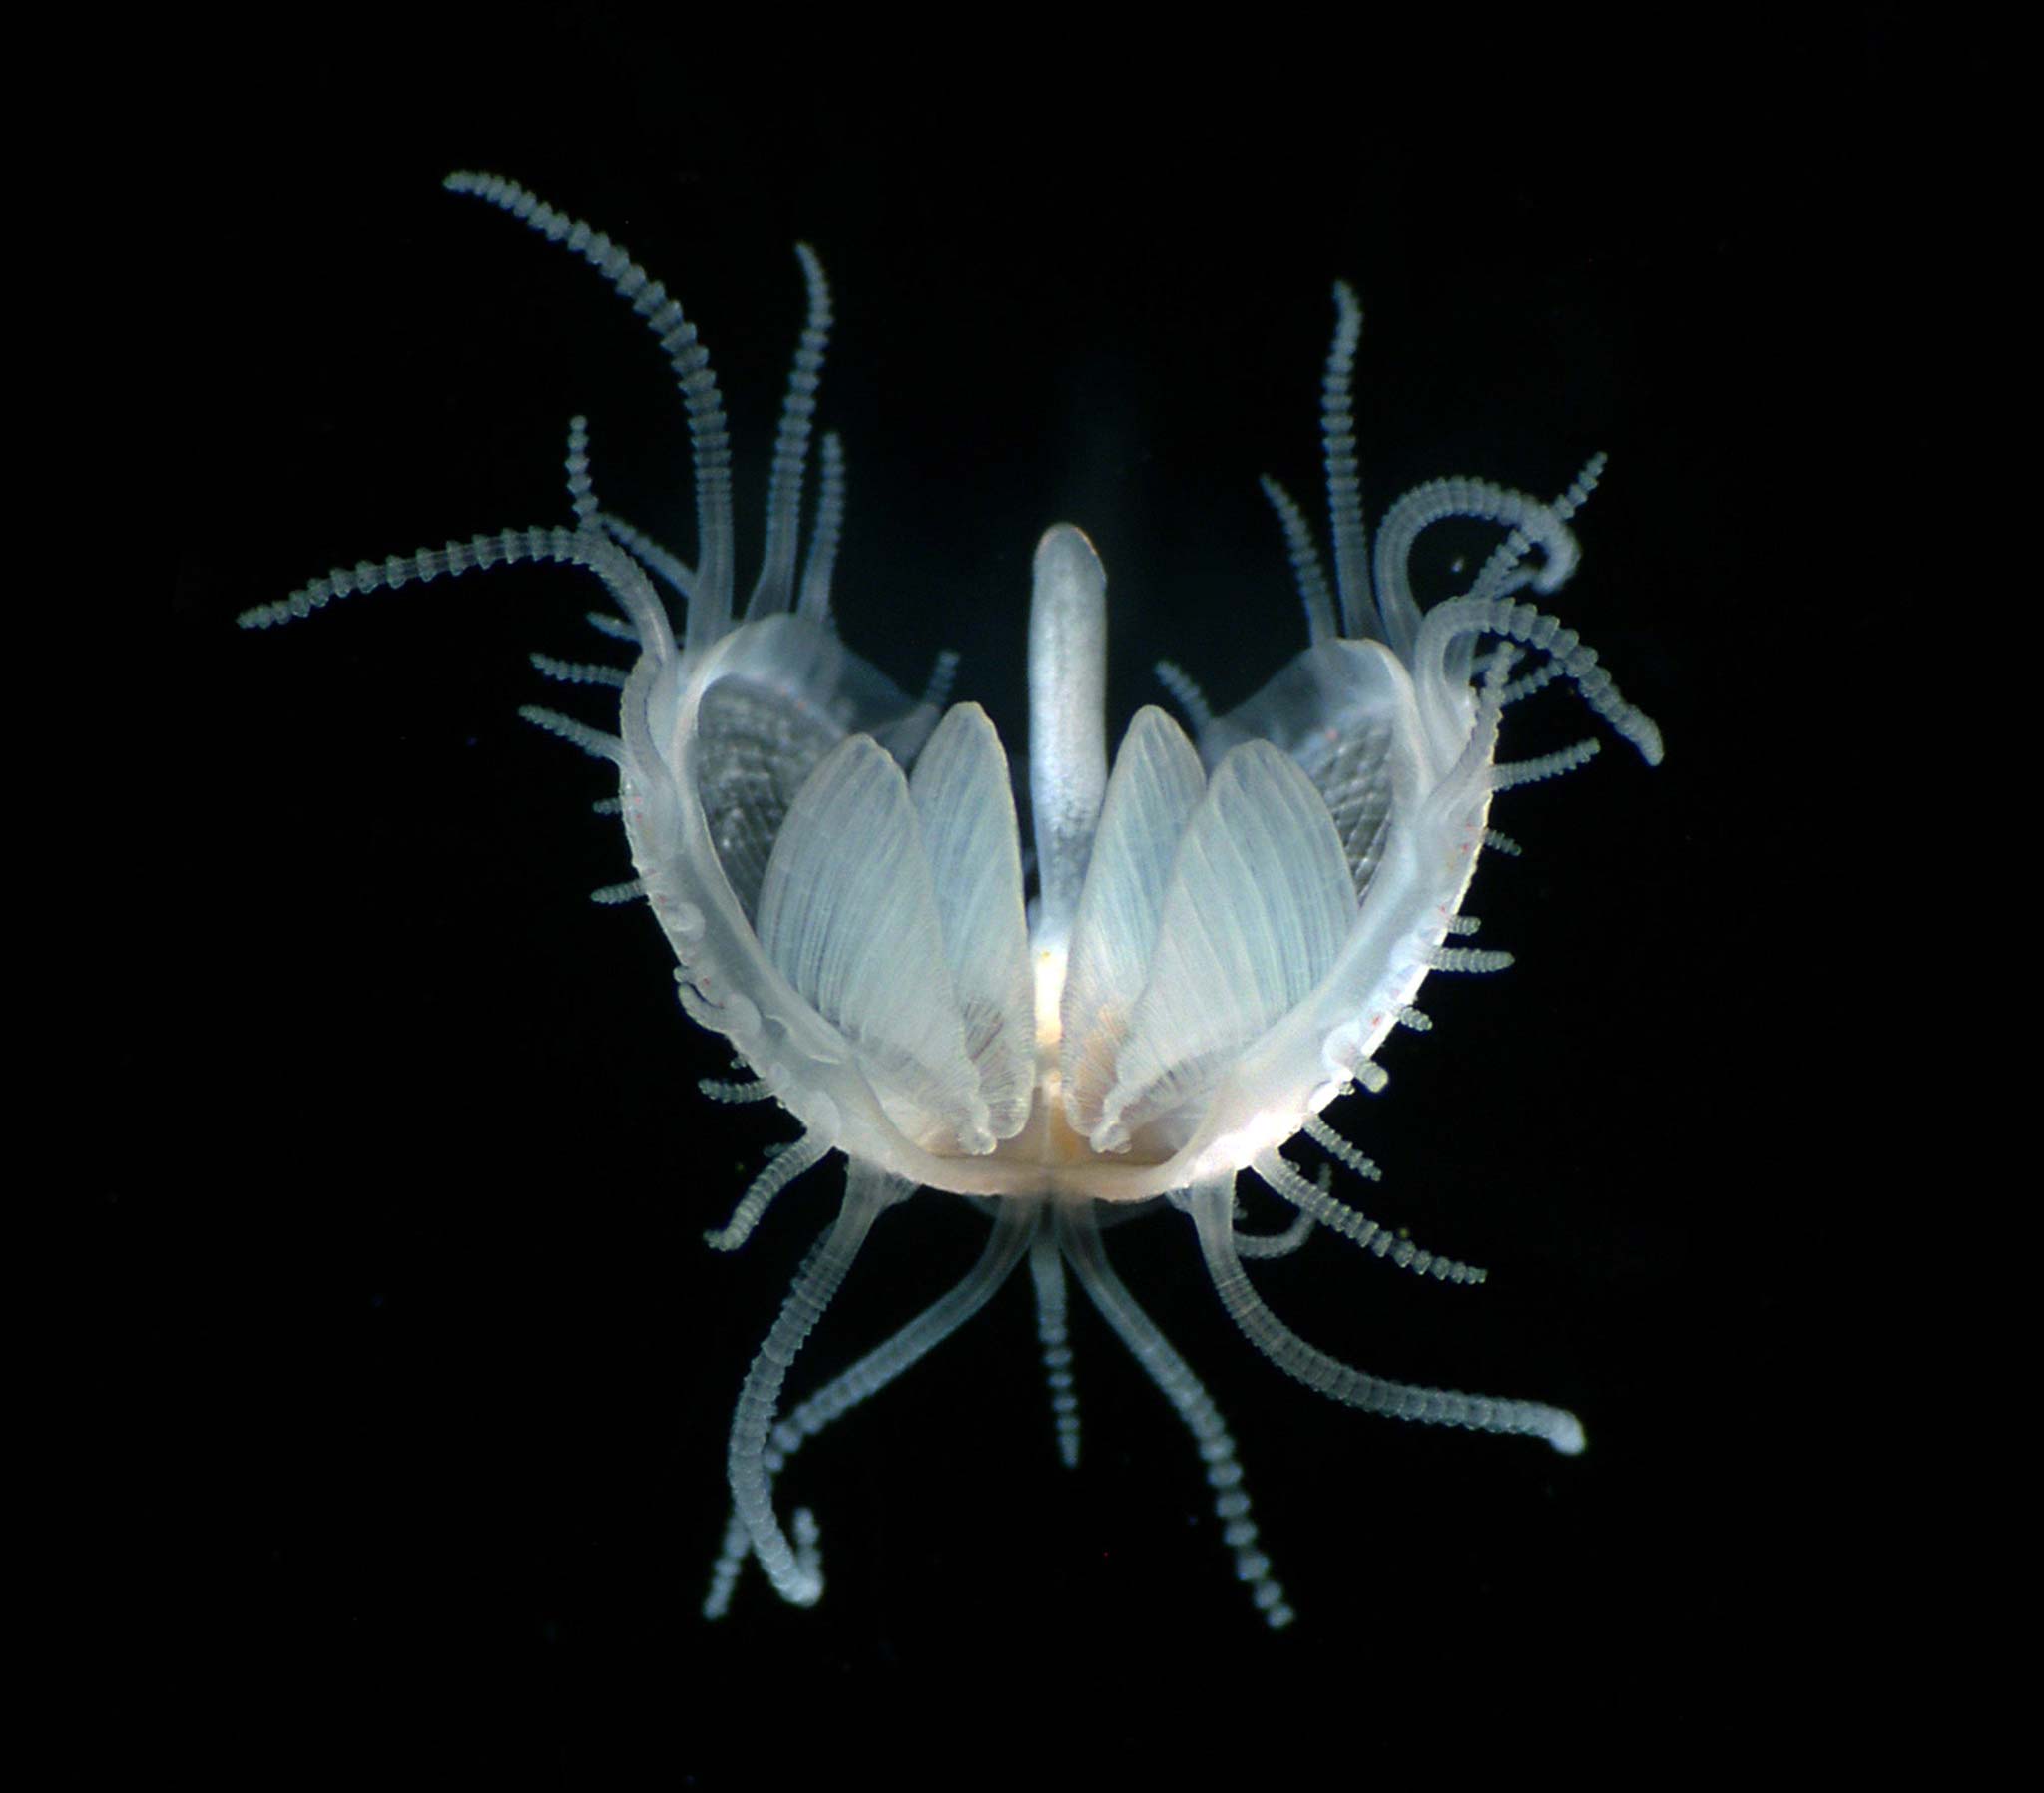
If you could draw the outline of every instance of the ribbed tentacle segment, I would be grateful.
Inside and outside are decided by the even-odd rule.
[[[1571,485],[1553,504],[1552,509],[1563,522],[1571,521],[1597,487],[1608,462],[1608,456],[1601,450],[1592,455]]]
[[[1061,1210],[1056,1215],[1059,1246],[1095,1305],[1179,1415],[1199,1445],[1226,1542],[1235,1555],[1237,1576],[1248,1585],[1256,1605],[1272,1628],[1283,1628],[1294,1616],[1265,1555],[1257,1546],[1258,1533],[1232,1436],[1206,1388],[1138,1304],[1108,1262],[1090,1205]],[[1215,1191],[1224,1215],[1228,1214],[1232,1190],[1224,1184]]]
[[[1499,792],[1564,775],[1587,764],[1600,751],[1600,744],[1595,738],[1587,738],[1568,747],[1533,759],[1495,764],[1490,771],[1491,789]]]
[[[1500,693],[1501,704],[1507,706],[1519,702],[1545,688],[1563,673],[1560,666],[1552,660],[1543,660],[1529,672],[1505,684]]]
[[[244,612],[238,620],[243,628],[265,628],[307,616],[335,599],[498,566],[534,562],[557,562],[585,567],[600,577],[632,622],[643,650],[660,661],[672,656],[674,646],[664,609],[640,568],[620,548],[588,532],[558,526],[473,535],[465,541],[332,571],[291,593],[285,600]]]
[[[1363,317],[1355,293],[1345,282],[1336,282],[1333,291],[1338,320],[1323,375],[1322,432],[1336,581],[1346,637],[1382,639],[1385,633],[1371,585],[1359,481],[1351,400],[1353,370]]]
[[[771,1086],[765,1079],[725,1080],[704,1078],[698,1080],[698,1089],[707,1097],[726,1104],[747,1104],[769,1099],[774,1095]]]
[[[1465,598],[1444,602],[1426,614],[1413,655],[1415,679],[1447,677],[1446,657],[1452,647],[1489,633],[1545,652],[1575,685],[1583,701],[1650,764],[1660,764],[1664,747],[1657,724],[1624,698],[1610,672],[1600,665],[1595,650],[1582,643],[1575,631],[1530,605],[1506,599]]]
[[[1411,581],[1410,556],[1420,534],[1441,522],[1456,517],[1504,525],[1511,532],[1470,588],[1472,596],[1497,597],[1528,583],[1550,593],[1566,581],[1580,557],[1575,540],[1554,508],[1524,494],[1481,479],[1454,477],[1429,481],[1400,496],[1380,523],[1375,548],[1376,580],[1390,645],[1410,663],[1423,623]],[[1519,572],[1520,561],[1534,544],[1543,550],[1543,563],[1535,572]],[[1456,668],[1457,680],[1466,680],[1466,668]]]
[[[1303,1129],[1314,1142],[1353,1173],[1367,1180],[1381,1181],[1381,1168],[1317,1115],[1310,1115],[1305,1120]]]
[[[949,701],[960,660],[959,651],[947,649],[940,651],[933,662],[919,705],[935,713],[942,713]]]
[[[1260,481],[1264,493],[1277,512],[1286,539],[1287,550],[1306,614],[1310,644],[1315,645],[1338,634],[1334,605],[1309,525],[1301,508],[1278,482],[1267,476]]]
[[[726,1227],[705,1233],[706,1242],[719,1251],[730,1251],[744,1245],[779,1192],[801,1174],[819,1161],[831,1149],[829,1141],[816,1134],[805,1134],[773,1154],[748,1187]]]
[[[744,1384],[734,1420],[727,1460],[735,1511],[766,1573],[781,1597],[797,1605],[813,1605],[823,1588],[814,1519],[804,1510],[794,1515],[795,1541],[791,1544],[772,1511],[767,1449],[786,1372],[837,1290],[878,1214],[913,1191],[912,1184],[854,1162],[848,1170],[846,1194],[836,1221],[802,1267]]]
[[[623,764],[624,748],[619,738],[557,711],[536,705],[521,705],[518,711],[520,717],[550,735],[578,748],[591,756],[617,764]]]
[[[1547,564],[1530,581],[1547,593],[1556,590],[1573,569],[1578,554],[1571,536],[1563,546],[1560,528],[1572,518],[1596,488],[1608,459],[1601,451],[1593,455],[1563,495],[1547,507],[1538,507],[1527,521],[1515,524],[1490,556],[1466,595],[1479,598],[1503,596],[1530,580],[1513,578],[1528,550],[1537,544],[1542,546]]]
[[[579,414],[570,419],[568,446],[565,465],[571,502],[579,527],[588,528],[595,524],[600,511],[590,471],[588,424],[586,417]]]
[[[997,1207],[994,1226],[976,1263],[956,1285],[908,1324],[826,1384],[773,1429],[761,1457],[768,1489],[800,1447],[837,1419],[881,1391],[947,1339],[980,1310],[1008,1278],[1024,1252],[1039,1235],[1039,1210],[1029,1202],[1006,1202]],[[742,1564],[753,1551],[753,1538],[736,1507],[729,1521],[703,1613],[712,1620],[725,1615]]]
[[[786,611],[794,601],[796,551],[802,489],[817,389],[832,320],[830,294],[819,260],[807,244],[795,245],[807,288],[808,313],[791,370],[776,442],[769,484],[764,564],[747,609],[748,619]]]
[[[690,601],[688,647],[699,648],[722,637],[730,625],[734,558],[729,431],[708,353],[677,302],[606,235],[554,210],[518,184],[491,174],[458,170],[444,179],[446,189],[482,198],[585,259],[626,299],[656,335],[674,370],[688,412],[695,466],[699,540],[696,589]]]
[[[1244,1233],[1240,1228],[1241,1204],[1239,1196],[1236,1202],[1237,1229],[1235,1235],[1238,1253],[1248,1259],[1274,1259],[1290,1255],[1300,1248],[1313,1229],[1315,1223],[1312,1215],[1304,1210],[1296,1212],[1291,1222],[1280,1232],[1273,1234]],[[1332,1165],[1322,1164],[1314,1179],[1322,1196],[1328,1195],[1331,1185]]]
[[[1514,962],[1513,954],[1503,950],[1450,948],[1445,946],[1432,949],[1426,961],[1433,970],[1452,973],[1487,974],[1508,969]]]
[[[1080,1425],[1067,1322],[1067,1293],[1062,1261],[1053,1232],[1042,1228],[1031,1243],[1029,1260],[1036,1301],[1038,1333],[1060,1460],[1068,1468],[1077,1468],[1080,1458]]]
[[[830,585],[841,536],[846,496],[845,456],[840,438],[835,432],[826,432],[821,441],[821,473],[818,506],[798,599],[798,614],[821,625],[829,618]]]
[[[569,662],[535,652],[528,656],[530,663],[545,677],[555,682],[585,686],[601,686],[619,690],[625,689],[629,675],[620,669],[599,664]]]
[[[1488,1273],[1481,1268],[1422,1249],[1329,1194],[1325,1185],[1309,1182],[1278,1152],[1275,1150],[1259,1156],[1251,1167],[1275,1191],[1323,1226],[1398,1267],[1454,1284],[1471,1285],[1485,1281]]]
[[[1185,715],[1196,736],[1202,734],[1212,725],[1215,718],[1213,709],[1200,684],[1174,661],[1160,660],[1154,666],[1155,674]]]
[[[657,541],[625,520],[609,513],[602,513],[597,520],[601,529],[629,553],[636,561],[661,580],[672,590],[685,599],[695,590],[696,576],[694,571]]]
[[[1211,1277],[1224,1307],[1246,1337],[1278,1367],[1312,1390],[1349,1406],[1414,1422],[1541,1438],[1562,1454],[1576,1454],[1584,1448],[1584,1430],[1574,1414],[1540,1403],[1502,1399],[1396,1382],[1372,1376],[1343,1363],[1297,1338],[1266,1307],[1249,1282],[1234,1243],[1228,1188],[1221,1186],[1193,1190],[1171,1199],[1192,1214]]]

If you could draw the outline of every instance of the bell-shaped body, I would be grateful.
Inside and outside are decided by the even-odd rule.
[[[1159,708],[1138,712],[1108,772],[1102,711],[1105,575],[1082,533],[1061,525],[1037,549],[1030,664],[1037,900],[1027,905],[1007,757],[978,705],[955,706],[934,729],[821,627],[786,615],[741,625],[689,665],[642,664],[626,695],[646,701],[645,753],[625,730],[624,805],[636,869],[688,976],[690,1014],[722,1033],[818,1142],[917,1184],[982,1195],[1142,1199],[1227,1177],[1286,1140],[1348,1084],[1412,998],[1452,927],[1487,827],[1495,717],[1466,681],[1449,682],[1438,630],[1413,671],[1381,642],[1331,639],[1306,652],[1244,708],[1202,728],[1198,745]]]

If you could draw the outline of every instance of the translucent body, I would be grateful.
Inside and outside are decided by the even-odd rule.
[[[736,605],[728,437],[708,358],[678,306],[608,240],[496,177],[455,175],[447,185],[489,200],[586,258],[633,304],[668,352],[692,421],[700,540],[693,568],[601,510],[590,483],[581,420],[570,434],[571,527],[509,532],[336,573],[244,621],[273,623],[349,592],[524,558],[566,561],[596,572],[619,604],[639,653],[628,674],[541,663],[558,677],[621,685],[616,735],[538,710],[533,718],[614,764],[636,882],[675,951],[683,1007],[745,1060],[756,1081],[716,1093],[772,1099],[800,1124],[711,1242],[740,1245],[788,1181],[835,1152],[849,1163],[844,1207],[792,1290],[742,1392],[728,1453],[735,1514],[708,1604],[721,1611],[749,1555],[788,1599],[807,1604],[822,1590],[814,1523],[784,1533],[771,1507],[772,1480],[800,1440],[890,1381],[976,1311],[1028,1257],[1054,1396],[1069,1403],[1062,1267],[1068,1266],[1199,1440],[1240,1574],[1273,1624],[1291,1613],[1260,1551],[1227,1432],[1206,1393],[1107,1266],[1094,1205],[1166,1198],[1189,1214],[1224,1309],[1281,1369],[1349,1406],[1582,1447],[1581,1425],[1558,1408],[1385,1382],[1338,1363],[1286,1331],[1254,1294],[1240,1259],[1294,1247],[1315,1222],[1384,1254],[1389,1238],[1292,1168],[1278,1148],[1302,1129],[1363,1174],[1370,1166],[1316,1117],[1355,1082],[1379,1078],[1371,1056],[1434,970],[1493,970],[1504,958],[1451,946],[1498,788],[1578,764],[1588,749],[1515,769],[1494,759],[1505,703],[1559,673],[1651,761],[1660,739],[1573,636],[1516,596],[1559,589],[1577,564],[1569,522],[1600,464],[1553,504],[1471,480],[1437,481],[1398,500],[1379,528],[1372,576],[1356,483],[1347,390],[1361,314],[1341,287],[1322,410],[1335,573],[1330,587],[1300,508],[1269,482],[1303,598],[1310,643],[1246,703],[1218,718],[1179,673],[1193,734],[1153,707],[1134,717],[1110,763],[1105,698],[1107,574],[1079,528],[1054,525],[1037,546],[1029,627],[1031,872],[1026,875],[1007,753],[979,706],[910,699],[840,643],[829,615],[843,460],[830,440],[807,566],[796,576],[802,480],[830,307],[819,265],[802,249],[810,307],[774,460],[761,575],[743,614]],[[780,1420],[785,1373],[881,1211],[918,1185],[986,1199],[994,1226],[980,1265],[920,1319]],[[1450,515],[1493,521],[1507,534],[1463,595],[1420,613],[1405,562],[1420,531]],[[1234,1183],[1247,1168],[1302,1210],[1300,1226],[1273,1240],[1237,1234]],[[1454,1281],[1479,1274],[1402,1245],[1398,1259]],[[679,639],[653,578],[688,600]],[[1521,645],[1546,657],[1517,686],[1507,680]],[[1059,1407],[1061,1449],[1077,1453],[1076,1409]]]

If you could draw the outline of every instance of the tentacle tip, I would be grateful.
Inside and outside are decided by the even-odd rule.
[[[1555,1451],[1566,1456],[1577,1456],[1583,1452],[1587,1443],[1586,1433],[1580,1420],[1573,1413],[1559,1412],[1550,1426],[1546,1439]]]
[[[794,1545],[795,1572],[783,1595],[789,1602],[800,1607],[814,1606],[820,1599],[824,1584],[820,1564],[819,1527],[811,1509],[804,1507],[794,1510],[790,1528]]]

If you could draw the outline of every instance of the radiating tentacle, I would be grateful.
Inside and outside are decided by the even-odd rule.
[[[1135,1300],[1107,1260],[1090,1203],[1057,1210],[1055,1220],[1060,1248],[1093,1302],[1181,1418],[1198,1443],[1226,1543],[1234,1554],[1237,1574],[1249,1587],[1254,1601],[1273,1629],[1288,1625],[1294,1615],[1265,1554],[1256,1548],[1258,1534],[1232,1435],[1203,1384]],[[1232,1191],[1223,1184],[1218,1193],[1226,1216]]]
[[[1303,1129],[1311,1139],[1356,1175],[1372,1181],[1381,1181],[1382,1175],[1380,1168],[1343,1135],[1338,1132],[1318,1115],[1308,1115],[1303,1121]],[[1423,1022],[1410,1025],[1423,1026]]]
[[[699,539],[696,589],[691,595],[687,642],[693,650],[721,638],[730,626],[734,555],[729,430],[708,352],[677,302],[608,236],[554,210],[518,184],[488,173],[458,171],[444,178],[447,190],[482,198],[585,259],[626,299],[657,337],[674,370],[688,414],[695,471]]]
[[[1425,615],[1412,657],[1415,679],[1446,677],[1444,658],[1452,645],[1490,633],[1549,654],[1575,685],[1583,701],[1651,765],[1662,762],[1663,744],[1658,725],[1624,698],[1610,672],[1600,665],[1596,652],[1583,643],[1575,631],[1530,605],[1503,599],[1455,599],[1439,604]]]
[[[1455,1284],[1483,1283],[1488,1273],[1484,1269],[1424,1249],[1390,1231],[1366,1215],[1331,1196],[1325,1183],[1311,1184],[1276,1149],[1260,1155],[1252,1165],[1255,1173],[1275,1191],[1323,1226],[1398,1267]]]
[[[1501,792],[1530,783],[1549,780],[1581,768],[1598,754],[1601,743],[1594,738],[1586,738],[1567,747],[1529,760],[1494,763],[1489,774],[1492,791]]]
[[[1424,961],[1432,970],[1460,974],[1489,974],[1508,969],[1516,962],[1513,954],[1500,949],[1468,949],[1443,947],[1435,947],[1424,955]]]
[[[1353,369],[1363,316],[1352,288],[1337,280],[1333,292],[1338,318],[1323,377],[1322,432],[1336,583],[1346,637],[1386,639],[1371,583],[1356,454],[1351,399]]]
[[[940,650],[935,658],[918,705],[940,715],[948,704],[960,660],[959,651],[948,649]]]
[[[675,649],[665,610],[642,571],[623,550],[590,532],[557,526],[479,534],[443,546],[336,570],[301,587],[279,602],[244,611],[237,620],[242,628],[265,628],[306,616],[335,599],[498,566],[535,562],[559,562],[587,568],[601,578],[634,626],[641,650],[657,661],[667,661]]]
[[[1154,671],[1157,677],[1177,703],[1191,725],[1194,735],[1198,736],[1211,726],[1215,718],[1212,706],[1198,682],[1175,662],[1161,660],[1155,663]]]
[[[1339,633],[1334,606],[1309,525],[1301,508],[1278,482],[1267,476],[1260,481],[1264,493],[1278,515],[1307,619],[1309,644],[1315,646]]]
[[[1523,524],[1516,524],[1493,551],[1466,595],[1481,598],[1502,596],[1513,586],[1513,575],[1529,549],[1539,542],[1550,563],[1534,581],[1544,592],[1556,589],[1575,564],[1575,551],[1572,536],[1557,574],[1551,570],[1556,563],[1556,549]],[[1600,451],[1591,457],[1569,488],[1539,515],[1554,525],[1566,524],[1585,503],[1599,482],[1608,457]]]
[[[634,559],[685,600],[695,589],[695,572],[665,547],[624,519],[610,513],[602,513],[596,520],[600,529],[627,551]]]
[[[593,524],[600,510],[595,494],[589,467],[589,445],[587,417],[577,414],[570,419],[569,440],[565,463],[571,504],[580,527],[587,528]]]
[[[823,1584],[813,1521],[804,1511],[795,1515],[796,1542],[792,1545],[773,1514],[766,1452],[786,1371],[831,1300],[879,1213],[913,1191],[911,1183],[882,1171],[853,1161],[848,1168],[846,1193],[836,1221],[804,1263],[747,1377],[735,1414],[727,1459],[734,1506],[765,1572],[783,1599],[804,1607],[817,1601]]]
[[[746,611],[749,619],[785,612],[794,601],[795,566],[802,486],[815,400],[832,320],[830,293],[820,262],[808,244],[795,245],[807,288],[807,316],[790,373],[773,457],[766,511],[766,530],[762,569]]]
[[[769,1159],[749,1186],[725,1228],[705,1233],[706,1242],[719,1251],[735,1250],[747,1241],[774,1198],[788,1184],[820,1160],[831,1148],[829,1139],[811,1132],[789,1143]]]
[[[1562,668],[1554,660],[1543,660],[1524,675],[1512,680],[1503,687],[1501,700],[1505,707],[1517,703],[1536,693],[1562,675]]]
[[[1007,1280],[1024,1252],[1038,1236],[1040,1211],[1034,1202],[1010,1201],[995,1204],[994,1223],[977,1261],[956,1285],[897,1332],[822,1387],[773,1428],[763,1459],[769,1487],[801,1445],[846,1413],[884,1389],[972,1318]],[[745,1521],[735,1508],[729,1522],[704,1608],[706,1618],[724,1616],[738,1575],[753,1547]]]
[[[622,766],[624,756],[623,742],[619,738],[557,711],[541,706],[528,704],[519,706],[519,716],[543,731],[593,756]]]
[[[1485,598],[1501,596],[1501,585],[1532,545],[1541,547],[1544,559],[1539,571],[1521,580],[1549,593],[1559,588],[1573,571],[1580,554],[1574,538],[1555,508],[1525,494],[1482,479],[1454,477],[1431,480],[1402,494],[1379,524],[1375,546],[1376,586],[1390,645],[1410,665],[1423,620],[1411,583],[1410,560],[1415,542],[1429,528],[1453,517],[1500,524],[1512,532],[1487,563],[1470,591]],[[1466,680],[1467,668],[1457,668],[1458,676]]]
[[[1276,1234],[1244,1233],[1238,1225],[1235,1237],[1240,1256],[1253,1259],[1274,1259],[1290,1255],[1301,1247],[1316,1225],[1312,1214],[1300,1209],[1286,1227]],[[1322,1195],[1328,1192],[1332,1167],[1322,1164],[1317,1181]]]
[[[798,601],[798,615],[821,625],[829,618],[831,580],[842,531],[846,490],[845,458],[840,437],[834,432],[825,432],[821,442],[821,472],[818,507],[802,577]]]
[[[1039,1340],[1050,1398],[1059,1457],[1066,1468],[1077,1468],[1080,1454],[1080,1424],[1072,1369],[1073,1354],[1068,1341],[1066,1289],[1061,1258],[1053,1231],[1040,1227],[1030,1246],[1030,1266],[1036,1299]]]
[[[1220,1183],[1171,1197],[1193,1218],[1212,1280],[1225,1308],[1245,1336],[1278,1368],[1314,1391],[1361,1410],[1422,1423],[1541,1438],[1560,1453],[1574,1455],[1585,1447],[1583,1428],[1574,1414],[1546,1404],[1476,1395],[1392,1381],[1360,1371],[1311,1346],[1284,1327],[1257,1295],[1242,1266],[1233,1239],[1230,1188]]]
[[[621,690],[625,688],[629,675],[624,670],[600,664],[568,662],[537,652],[528,655],[529,663],[544,676],[556,682],[589,686],[600,686]]]

